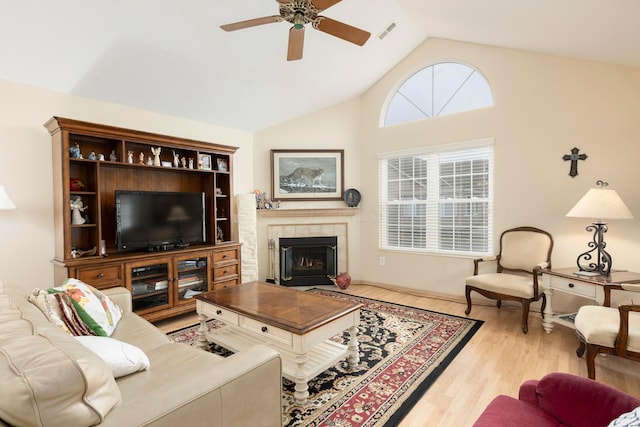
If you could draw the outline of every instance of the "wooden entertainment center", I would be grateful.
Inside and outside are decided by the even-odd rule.
[[[233,155],[238,148],[229,146],[57,117],[44,123],[53,138],[53,174],[55,239],[54,278],[58,286],[68,277],[77,278],[99,289],[125,285],[131,292],[134,311],[148,320],[154,321],[195,310],[195,300],[191,297],[200,293],[241,283],[240,246],[235,237],[233,191]],[[155,192],[203,192],[205,196],[205,242],[176,248],[172,245],[152,247],[152,251],[117,252],[115,190]],[[72,202],[81,207],[72,213]]]

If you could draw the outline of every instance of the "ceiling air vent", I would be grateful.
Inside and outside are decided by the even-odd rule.
[[[379,32],[378,38],[381,40],[385,37],[396,27],[396,23],[395,22],[391,22],[380,34]]]

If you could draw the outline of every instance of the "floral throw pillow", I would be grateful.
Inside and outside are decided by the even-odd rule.
[[[67,295],[81,320],[98,336],[111,336],[122,316],[122,311],[110,298],[91,286],[77,279],[70,278],[65,281],[62,286],[48,289],[48,293],[63,293]]]

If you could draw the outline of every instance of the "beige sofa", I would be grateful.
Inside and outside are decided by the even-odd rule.
[[[126,288],[115,288],[104,291],[124,312],[112,337],[140,348],[148,357],[150,364],[148,369],[115,379],[106,363],[94,353],[81,345],[75,338],[50,323],[38,308],[27,300],[29,291],[0,281],[0,425],[69,426],[95,425],[114,426],[224,426],[228,427],[255,426],[282,426],[281,386],[281,361],[277,352],[263,345],[225,358],[179,343],[172,343],[164,333],[131,311],[131,296]]]

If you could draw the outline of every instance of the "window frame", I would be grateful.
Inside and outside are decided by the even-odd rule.
[[[494,254],[493,234],[494,214],[494,139],[489,137],[481,139],[450,144],[429,146],[416,149],[391,152],[378,154],[379,182],[379,249],[384,250],[454,256],[467,256],[474,257]],[[474,166],[473,160],[481,160],[486,162],[486,171],[476,174],[472,168],[469,173],[452,174],[451,179],[468,177],[468,185],[458,186],[458,190],[465,189],[470,192],[467,197],[456,197],[454,189],[453,198],[442,199],[440,188],[442,180],[441,168],[443,158],[456,160],[460,163],[467,162]],[[419,158],[427,161],[426,172],[426,198],[421,191],[416,192],[415,187],[416,178],[422,182],[422,175],[400,178],[400,170],[390,179],[389,163],[405,159],[405,167],[409,158],[413,159],[413,171],[416,172],[415,159]],[[449,247],[444,247],[442,218],[441,210],[446,209],[453,211],[458,208],[471,212],[482,206],[481,216],[487,216],[480,224],[473,224],[473,214],[454,216],[452,222],[452,240]],[[459,249],[462,241],[456,242],[455,238],[463,239],[465,227],[469,231],[468,247],[464,250]],[[468,224],[460,224],[457,228],[455,219],[468,219]],[[424,221],[413,213],[417,211],[424,212]],[[411,188],[409,181],[413,184],[412,199],[406,197]],[[391,190],[398,198],[393,200],[388,199]],[[477,245],[483,241],[486,245],[479,251]],[[424,240],[424,246],[415,243],[420,239]],[[474,184],[480,185],[474,196]],[[397,223],[393,224],[394,215],[397,211]],[[475,197],[484,190],[485,194],[481,197]],[[486,182],[479,179],[484,175]],[[410,213],[403,216],[401,211]],[[416,193],[421,198],[415,199]]]
[[[388,98],[380,118],[380,127],[387,127],[399,125],[406,123],[431,119],[447,115],[453,115],[484,108],[490,107],[495,105],[494,100],[493,90],[486,76],[477,68],[469,64],[463,62],[451,60],[445,60],[424,66],[414,72],[398,84]],[[442,87],[440,82],[436,85],[434,79],[437,74],[437,67],[450,64],[458,65],[464,67],[472,71],[461,84],[435,114],[431,110],[431,114],[421,109],[415,101],[425,95],[431,93],[428,97],[432,108],[435,108],[435,99],[438,95],[437,94]],[[485,105],[475,106],[450,112],[444,112],[447,105],[455,98],[466,83],[474,75],[481,79],[486,85],[485,90],[488,90],[490,98],[490,103]],[[406,103],[414,105],[414,111],[421,111],[422,117],[414,117],[408,116],[401,119],[394,119],[393,123],[388,123],[389,119],[390,109],[394,108],[394,100],[398,97],[404,99]],[[407,85],[416,84],[422,74],[430,71],[432,77],[430,88],[424,88],[424,92],[403,93],[402,90]],[[447,82],[443,79],[442,84]]]

